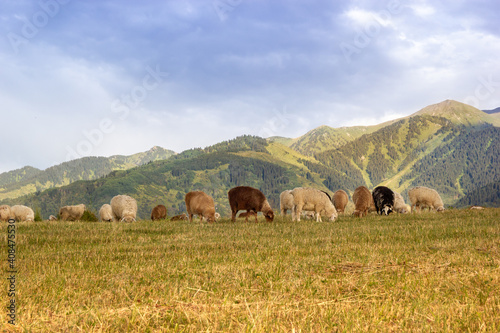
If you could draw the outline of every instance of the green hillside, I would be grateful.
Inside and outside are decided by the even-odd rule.
[[[339,147],[365,134],[373,132],[380,128],[377,126],[360,126],[352,127],[332,128],[328,126],[321,126],[310,131],[299,138],[294,140],[290,145],[291,148],[305,155],[312,156],[317,153]]]
[[[412,170],[412,174],[406,174],[402,181],[411,180],[411,186],[432,184],[449,203],[459,199],[465,195],[500,179],[500,128],[489,125],[482,126],[464,128],[447,136],[445,144],[438,146],[435,150],[416,162]]]
[[[462,207],[476,205],[484,206],[489,207],[500,207],[500,180],[498,180],[482,187],[474,189],[455,203],[456,207]]]
[[[396,181],[404,175],[411,172],[413,163],[440,144],[448,134],[457,128],[444,118],[428,116],[416,116],[411,118],[403,119],[370,134],[364,135],[340,147],[317,154],[316,157],[324,166],[340,171],[357,179],[363,179],[367,187],[374,187],[382,183],[400,191],[402,184]]]
[[[42,172],[42,170],[29,166],[27,166],[20,169],[2,173],[0,175],[0,187],[13,183],[18,182],[34,177]]]
[[[67,185],[79,180],[89,180],[98,178],[108,174],[114,170],[123,170],[142,165],[151,161],[165,159],[175,154],[173,151],[167,150],[160,147],[154,147],[148,151],[128,156],[118,155],[108,157],[86,157],[63,163],[46,169],[42,171],[31,167],[25,167],[21,169],[0,174],[0,200],[10,199],[56,187]]]

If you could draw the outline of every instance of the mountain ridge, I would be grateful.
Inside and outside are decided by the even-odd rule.
[[[176,154],[175,152],[156,146],[147,151],[129,155],[113,155],[109,157],[95,156],[84,157],[52,166],[44,170],[42,170],[28,166],[0,174],[0,200],[16,198],[23,195],[56,187],[67,185],[78,180],[89,180],[98,178],[107,174],[115,170],[122,170],[138,166],[155,160],[167,158]]]
[[[446,101],[422,109],[409,116],[374,126],[368,130],[361,128],[347,130],[343,128],[330,130],[329,126],[322,126],[305,134],[306,139],[296,147],[290,140],[275,137],[266,139],[247,135],[206,147],[186,150],[167,159],[154,161],[125,170],[117,170],[93,180],[75,182],[59,188],[54,188],[15,199],[3,200],[5,204],[25,203],[40,208],[43,214],[53,214],[59,205],[85,202],[95,211],[115,194],[128,194],[137,198],[141,215],[145,217],[152,206],[161,203],[170,207],[169,212],[179,213],[185,209],[183,199],[186,192],[192,190],[203,190],[213,196],[221,212],[227,212],[227,191],[231,186],[246,185],[257,187],[263,191],[275,207],[279,204],[279,191],[299,186],[312,186],[332,193],[339,188],[351,194],[357,186],[364,185],[372,188],[378,185],[387,185],[405,196],[408,188],[421,185],[436,188],[447,205],[452,205],[482,185],[489,192],[496,188],[487,184],[500,179],[500,158],[496,156],[500,150],[500,128],[478,117],[481,111],[454,101]],[[331,144],[332,137],[345,135],[344,142]],[[472,117],[465,122],[463,117]],[[305,149],[303,154],[298,147]]]

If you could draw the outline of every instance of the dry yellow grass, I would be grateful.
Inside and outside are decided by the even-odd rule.
[[[373,216],[362,219],[342,215],[337,222],[303,221],[296,223],[278,217],[274,223],[232,223],[227,220],[214,224],[141,221],[133,224],[68,222],[18,223],[17,228],[17,327],[7,326],[6,309],[0,312],[1,325],[5,331],[34,332],[151,332],[174,331],[190,332],[281,331],[417,332],[444,331],[498,332],[500,328],[500,209],[488,209],[484,211],[450,210],[442,214],[426,213],[409,215]],[[1,226],[2,243],[6,243],[6,226],[4,222]],[[2,291],[7,289],[7,280],[2,278]]]

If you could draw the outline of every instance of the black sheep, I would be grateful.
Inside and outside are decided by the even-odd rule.
[[[393,211],[394,203],[395,198],[394,193],[390,188],[383,186],[378,186],[373,190],[372,194],[376,209],[378,214],[382,214],[389,215]]]

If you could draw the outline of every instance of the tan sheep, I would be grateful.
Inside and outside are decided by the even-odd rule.
[[[293,197],[291,193],[291,190],[286,190],[280,193],[280,208],[281,214],[282,216],[286,216],[288,210],[292,210],[293,208]]]
[[[57,221],[57,220],[56,216],[52,215],[50,215],[48,220],[51,221]]]
[[[394,211],[399,212],[397,213],[405,214],[409,212],[409,206],[405,203],[404,199],[401,194],[397,192],[393,192],[394,194]]]
[[[413,188],[408,191],[408,196],[410,200],[412,212],[418,208],[418,212],[423,208],[428,207],[430,211],[432,209],[436,209],[437,212],[441,212],[445,210],[443,202],[437,191],[433,189],[426,187],[422,186],[418,186]]]
[[[26,206],[22,205],[15,205],[10,208],[11,210],[11,215],[17,221],[34,221],[34,213],[32,209]]]
[[[375,204],[372,195],[370,191],[367,187],[363,186],[359,186],[354,192],[352,197],[355,208],[353,215],[358,217],[362,217],[367,215],[370,211],[376,211]]]
[[[80,220],[83,215],[86,208],[84,204],[81,204],[77,205],[60,207],[59,214],[61,220],[68,221],[76,221]]]
[[[332,221],[338,217],[335,207],[326,193],[317,189],[300,187],[292,190],[291,193],[294,199],[294,206],[292,212],[292,220],[300,221],[300,218],[302,210],[314,211],[316,214],[316,222],[322,222],[321,215],[325,215]]]
[[[335,207],[338,213],[344,213],[344,212],[349,200],[347,193],[343,190],[338,190],[333,194],[333,198],[332,200]]]
[[[205,218],[209,222],[215,222],[215,204],[213,198],[207,194],[202,191],[190,191],[185,196],[185,200],[186,208],[190,222],[192,222],[193,215],[198,215],[200,218],[200,223]]]
[[[0,221],[7,221],[12,218],[14,218],[14,217],[11,213],[11,207],[7,205],[1,205],[0,208]]]
[[[103,204],[100,209],[99,212],[99,217],[101,221],[106,222],[112,222],[113,220],[113,213],[112,208],[110,204]]]
[[[112,208],[113,217],[116,221],[125,222],[131,222],[136,221],[137,209],[137,203],[135,199],[127,195],[117,195],[111,199],[110,204]]]

